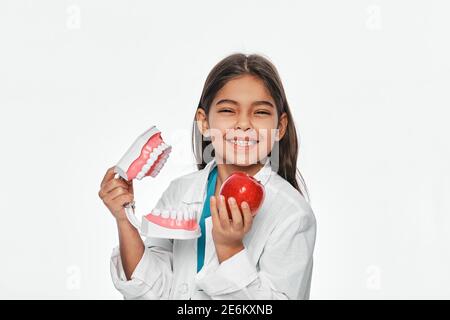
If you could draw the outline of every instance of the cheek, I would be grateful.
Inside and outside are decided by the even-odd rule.
[[[210,129],[214,129],[224,131],[227,129],[232,128],[234,124],[234,120],[230,117],[227,117],[221,116],[217,114],[211,114],[208,120]]]
[[[263,145],[267,150],[269,152],[270,152],[272,148],[276,138],[277,133],[277,129],[273,128],[271,129],[263,129],[259,131],[260,139],[260,143],[261,141]]]

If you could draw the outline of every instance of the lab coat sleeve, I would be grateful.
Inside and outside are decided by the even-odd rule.
[[[110,270],[113,283],[116,289],[123,295],[124,299],[143,299],[152,300],[169,298],[172,285],[173,271],[173,240],[169,239],[147,238],[144,240],[145,249],[142,257],[131,276],[130,281],[126,278],[121,259],[119,247],[114,247],[110,262]],[[172,183],[167,190],[163,193],[156,206],[160,208],[169,206],[169,203],[174,203],[172,198],[174,194]]]
[[[285,220],[278,225],[269,237],[259,261],[259,269],[252,263],[246,248],[220,264],[212,264],[204,267],[197,276],[197,285],[203,289],[213,299],[258,299],[309,299],[310,282],[312,269],[316,227],[314,215],[305,216],[295,215]]]

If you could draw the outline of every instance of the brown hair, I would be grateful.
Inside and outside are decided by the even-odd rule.
[[[276,104],[278,119],[284,111],[288,119],[288,124],[286,132],[284,136],[279,142],[279,150],[280,160],[278,168],[278,174],[286,180],[304,196],[308,194],[305,182],[300,172],[297,168],[298,143],[295,125],[291,114],[285,93],[280,77],[274,65],[266,58],[260,55],[255,54],[247,55],[240,53],[236,53],[225,58],[215,65],[206,79],[198,106],[204,110],[206,115],[208,115],[210,107],[217,93],[227,82],[236,77],[248,74],[256,76],[262,80],[269,91]],[[203,156],[204,150],[212,143],[203,138],[196,124],[195,116],[192,131],[192,148],[197,164],[199,170],[205,168],[206,164]],[[298,181],[303,186],[304,192],[300,187]]]

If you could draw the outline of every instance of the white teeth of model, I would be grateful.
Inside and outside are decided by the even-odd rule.
[[[146,163],[141,169],[140,174],[141,172],[145,174],[152,165],[153,165],[154,161],[152,158],[149,158]]]
[[[149,168],[149,167],[144,166],[143,168],[142,166],[142,168],[138,175],[138,179],[140,176],[141,178],[144,177]]]
[[[165,209],[163,210],[162,210],[161,214],[162,218],[169,218],[170,214],[169,210]]]
[[[185,221],[188,221],[189,219],[189,212],[186,207],[184,210],[183,208],[183,217]]]
[[[175,210],[171,210],[170,214],[170,218],[172,219],[176,219],[177,215],[177,211]]]
[[[154,210],[153,208],[152,214],[155,216],[160,216],[161,215],[161,211],[159,209],[155,208]]]
[[[137,178],[138,180],[139,178],[139,180],[143,178],[145,173],[143,173],[142,171],[138,173]]]
[[[177,215],[176,219],[180,221],[184,220],[183,219],[183,213],[180,209],[177,213]]]
[[[155,162],[156,160],[157,159],[149,158],[149,160],[146,164],[145,166],[151,167]]]

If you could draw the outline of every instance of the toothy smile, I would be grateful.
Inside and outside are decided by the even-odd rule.
[[[226,139],[227,142],[233,144],[237,146],[244,147],[252,146],[257,144],[259,142],[256,140],[252,140],[254,139],[249,140],[247,139],[238,139],[234,138],[236,139]]]

